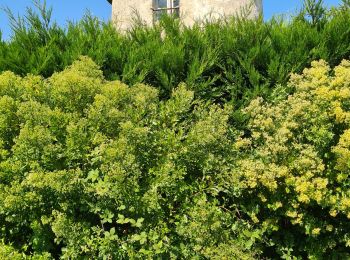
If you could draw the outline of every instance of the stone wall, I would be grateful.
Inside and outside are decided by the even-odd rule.
[[[215,19],[236,14],[244,7],[250,6],[251,10],[250,17],[257,17],[262,11],[262,0],[254,0],[256,1],[248,0],[180,0],[180,15],[185,25],[191,26],[196,21],[201,21],[205,19]],[[112,17],[113,21],[119,29],[124,30],[129,28],[134,18],[138,15],[143,21],[149,25],[152,25],[153,21],[153,14],[152,10],[153,4],[153,0],[113,0],[112,9]]]

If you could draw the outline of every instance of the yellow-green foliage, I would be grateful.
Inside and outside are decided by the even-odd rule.
[[[0,242],[0,259],[7,260],[24,260],[22,259],[29,260],[43,260],[50,259],[50,255],[48,254],[39,255],[35,254],[32,256],[26,256],[25,254],[21,253],[16,250],[11,246],[6,245],[2,242]]]
[[[249,137],[243,137],[236,142],[236,148],[238,152],[237,168],[231,174],[240,179],[237,183],[244,191],[244,196],[253,196],[251,207],[260,206],[251,215],[252,220],[266,232],[270,232],[276,236],[273,242],[284,245],[285,254],[303,256],[302,251],[307,252],[307,257],[319,259],[334,253],[334,256],[349,258],[350,236],[350,191],[349,187],[350,157],[350,62],[344,60],[333,72],[323,60],[312,63],[312,68],[305,69],[302,75],[293,75],[289,85],[295,88],[295,93],[285,100],[274,103],[268,103],[259,98],[253,101],[243,112],[250,117],[247,129],[251,132]]]
[[[248,122],[237,129],[231,124],[238,113],[230,105],[220,106],[195,99],[194,92],[188,90],[184,84],[179,85],[168,100],[160,100],[157,89],[141,84],[130,87],[118,81],[106,82],[97,66],[89,58],[83,57],[63,71],[47,79],[31,75],[21,78],[9,72],[0,74],[0,239],[0,258],[12,257],[20,259],[33,257],[79,259],[251,259],[259,257],[293,259],[349,259],[350,235],[350,62],[344,61],[332,71],[325,61],[314,62],[302,75],[293,75],[289,85],[294,93],[284,99],[280,96],[267,102],[260,98],[254,100],[241,112]]]
[[[32,257],[75,259],[133,259],[210,257],[251,259],[255,252],[244,245],[248,237],[239,237],[236,232],[240,227],[250,231],[248,223],[235,217],[232,208],[228,211],[222,208],[217,198],[216,183],[208,175],[221,172],[227,165],[221,161],[230,147],[230,142],[226,136],[231,108],[205,104],[194,100],[194,93],[181,84],[174,92],[168,101],[160,101],[156,88],[140,84],[129,87],[117,81],[109,82],[105,81],[100,70],[90,59],[83,57],[71,66],[47,79],[31,75],[21,78],[10,72],[0,73],[0,238],[3,242],[0,246],[0,259],[26,259]]]

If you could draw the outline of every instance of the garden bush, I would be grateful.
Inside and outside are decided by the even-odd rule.
[[[303,259],[347,259],[350,255],[350,198],[349,187],[350,159],[349,126],[350,76],[350,62],[345,60],[332,71],[325,61],[312,62],[312,67],[304,70],[303,75],[293,75],[288,87],[295,89],[294,94],[274,102],[266,102],[260,98],[253,100],[243,112],[249,118],[246,132],[236,144],[239,151],[235,167],[227,180],[235,180],[229,187],[241,190],[240,201],[249,212],[252,220],[269,238],[268,243],[287,260],[294,256]]]
[[[0,256],[11,258],[23,254],[43,259],[56,258],[126,259],[131,258],[185,258],[198,257],[218,259],[227,258],[251,259],[256,252],[245,244],[250,238],[238,232],[251,229],[249,223],[239,219],[231,211],[223,208],[218,198],[217,181],[222,181],[219,173],[228,167],[223,160],[231,148],[228,126],[228,120],[232,107],[212,105],[194,99],[194,93],[181,84],[167,101],[160,101],[157,89],[144,85],[137,85],[131,88],[117,81],[105,82],[100,71],[90,58],[83,57],[71,66],[47,79],[31,75],[22,78],[10,72],[0,74],[0,126],[0,238],[4,243]]]
[[[350,194],[349,190],[350,158],[350,62],[346,60],[350,54],[350,14],[348,1],[341,7],[326,11],[320,5],[315,17],[308,18],[310,6],[291,19],[273,18],[268,21],[237,18],[185,28],[179,21],[166,17],[152,29],[138,23],[126,34],[118,33],[111,24],[105,24],[88,15],[81,21],[62,28],[50,21],[50,11],[36,1],[40,15],[29,9],[26,17],[17,19],[9,12],[13,28],[13,37],[8,41],[0,41],[0,259],[237,259],[350,259]]]
[[[249,106],[239,111],[247,124],[236,127],[233,121],[236,112],[232,105],[217,105],[195,98],[194,93],[183,84],[174,89],[169,100],[160,100],[158,89],[142,84],[129,87],[119,81],[106,81],[98,67],[90,58],[82,57],[69,67],[47,79],[32,75],[21,77],[11,72],[0,73],[0,257],[7,259],[21,258],[48,259],[53,258],[130,259],[158,258],[239,259],[273,258],[296,259],[347,259],[350,255],[350,209],[349,178],[350,145],[349,141],[350,103],[350,61],[343,60],[333,71],[325,61],[315,62],[300,75],[293,74],[287,88],[291,91],[276,91],[273,100],[254,99]]]

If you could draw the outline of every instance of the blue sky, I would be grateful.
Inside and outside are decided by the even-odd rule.
[[[79,20],[88,9],[94,15],[107,22],[111,15],[111,8],[109,3],[105,0],[47,0],[47,4],[53,7],[53,17],[59,24],[64,25],[67,20]],[[302,5],[302,0],[263,0],[264,4],[264,15],[265,19],[269,19],[271,16],[281,14],[294,14]],[[16,14],[23,15],[27,6],[32,6],[32,0],[0,0],[0,8],[8,7]],[[0,9],[0,29],[3,34],[3,39],[8,39],[10,36],[10,32],[8,20],[6,14]],[[342,0],[324,0],[325,4],[329,6],[335,6],[340,4]]]

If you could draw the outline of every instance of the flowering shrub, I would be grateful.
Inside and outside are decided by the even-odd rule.
[[[344,60],[333,72],[323,60],[313,63],[311,68],[305,69],[303,75],[293,75],[289,86],[295,88],[295,93],[284,100],[273,103],[268,103],[259,98],[253,101],[243,112],[250,117],[247,129],[250,133],[236,142],[236,148],[238,152],[237,168],[232,171],[233,179],[239,178],[236,183],[243,191],[241,195],[242,201],[252,198],[245,206],[251,209],[250,217],[267,236],[271,247],[275,247],[285,257],[297,256],[303,258],[322,259],[326,257],[336,257],[344,259],[349,257],[350,237],[350,192],[349,188],[350,150],[350,62]]]
[[[37,76],[19,77],[10,72],[0,74],[0,242],[0,259],[21,259],[26,255],[36,259],[59,258],[72,259],[81,258],[102,259],[185,258],[197,257],[210,258],[250,259],[255,253],[244,246],[248,238],[237,234],[237,230],[250,230],[249,224],[223,208],[218,200],[215,175],[225,170],[227,165],[223,160],[230,149],[230,142],[227,135],[230,107],[221,108],[194,100],[194,94],[181,84],[173,93],[168,101],[159,101],[157,89],[142,85],[136,85],[131,88],[117,81],[109,83],[103,79],[101,72],[91,60],[83,57],[62,72],[55,74],[47,80]]]
[[[266,102],[260,98],[254,100],[240,112],[248,123],[235,127],[233,121],[237,114],[230,105],[218,106],[194,98],[194,93],[180,84],[168,100],[160,100],[158,90],[142,84],[129,87],[118,81],[107,82],[92,59],[83,57],[71,66],[47,79],[31,75],[21,78],[10,72],[0,73],[0,259],[46,259],[55,258],[128,259],[177,258],[192,259],[254,259],[258,257],[292,259],[348,258],[350,242],[350,194],[349,190],[350,152],[350,62],[344,61],[332,71],[324,61],[315,62],[301,75],[293,75],[288,87],[295,93],[285,98],[280,94]]]

